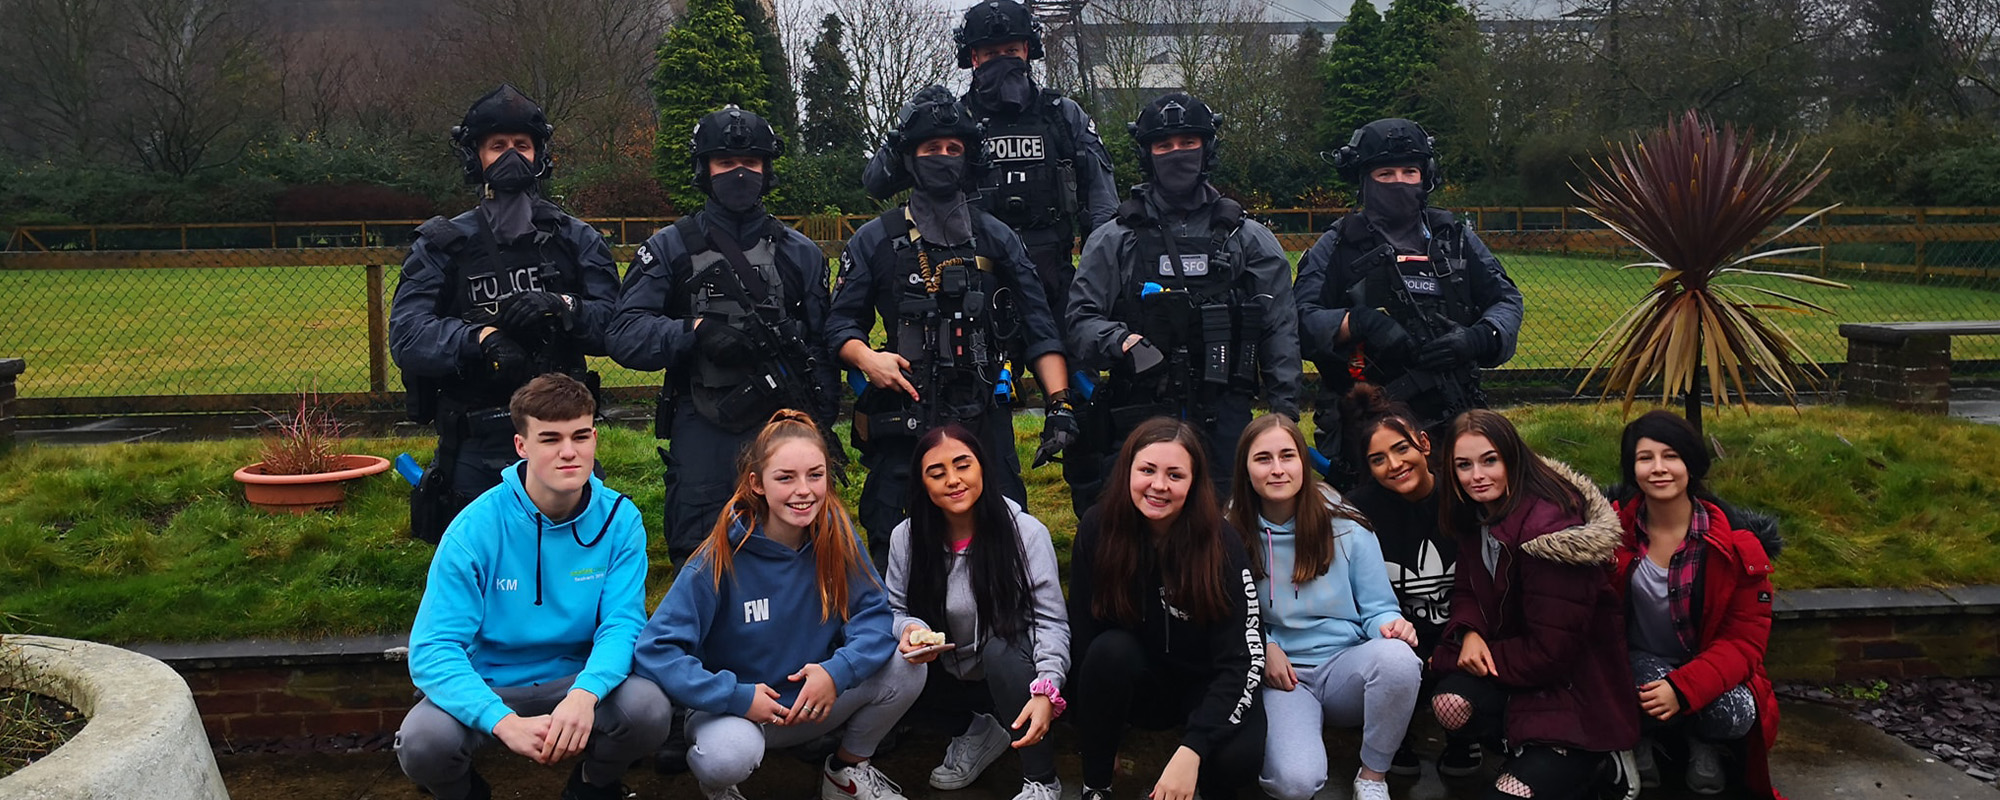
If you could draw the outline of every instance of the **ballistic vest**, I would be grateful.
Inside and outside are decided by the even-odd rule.
[[[447,255],[447,290],[441,298],[440,316],[454,317],[479,326],[492,322],[505,298],[529,290],[581,295],[580,256],[568,238],[561,235],[565,215],[555,205],[539,200],[533,209],[534,234],[511,243],[500,244],[482,212],[469,213],[477,229],[471,236],[442,216],[434,217],[417,227],[417,236]],[[516,342],[529,351],[537,373],[556,371],[579,377],[587,372],[583,354],[570,337],[556,330],[544,336]],[[468,408],[505,406],[518,385],[500,386],[491,381],[454,382],[436,387],[411,386],[406,379],[407,390],[441,392],[445,398]]]
[[[1061,93],[1044,88],[1037,96],[1036,102],[1011,121],[985,120],[985,141],[990,150],[991,165],[981,180],[979,190],[988,211],[1013,230],[1030,230],[1064,226],[1073,229],[1077,208],[1077,188],[1074,134],[1060,106]]]
[[[1376,255],[1372,263],[1360,263],[1379,251],[1383,242],[1358,212],[1339,219],[1332,228],[1337,237],[1329,273],[1347,275],[1352,281],[1342,286],[1330,280],[1323,286],[1321,300],[1323,306],[1333,308],[1351,307],[1355,302],[1354,286],[1361,285],[1361,307],[1384,309],[1414,337],[1423,326],[1409,318],[1412,313],[1428,313],[1466,327],[1479,320],[1481,310],[1472,296],[1464,250],[1464,227],[1450,212],[1439,209],[1424,209],[1424,224],[1430,232],[1428,261],[1399,259],[1387,254]],[[1405,291],[1411,303],[1400,300]]]
[[[1222,393],[1255,393],[1259,382],[1257,347],[1266,325],[1242,251],[1228,243],[1242,229],[1243,211],[1237,202],[1222,197],[1210,206],[1209,236],[1189,237],[1170,234],[1143,199],[1136,197],[1119,206],[1117,219],[1134,233],[1132,269],[1115,314],[1167,356],[1167,364],[1155,385],[1133,386],[1124,366],[1114,369],[1113,382],[1126,384],[1123,395],[1156,395],[1160,401],[1185,407],[1201,406]]]
[[[764,234],[742,253],[755,274],[746,280],[713,245],[697,213],[675,221],[686,254],[674,264],[674,275],[684,276],[682,285],[669,294],[667,315],[688,321],[705,320],[704,325],[728,325],[752,340],[765,338],[756,326],[764,326],[780,341],[797,341],[803,332],[797,321],[802,318],[803,285],[793,271],[780,267],[777,244],[789,228],[772,216]],[[693,370],[669,370],[663,392],[685,391],[702,417],[735,434],[763,424],[783,403],[783,388],[769,383],[775,357],[769,354],[761,361],[732,363],[696,347]]]
[[[896,207],[880,217],[890,245],[877,251],[877,307],[897,309],[895,319],[885,320],[887,350],[906,358],[922,401],[911,410],[918,422],[909,429],[919,434],[944,422],[970,421],[1000,405],[995,393],[1008,359],[1009,342],[1020,334],[1012,298],[1018,289],[994,270],[988,244],[975,235],[971,243],[948,247],[926,242],[915,230],[905,207]]]

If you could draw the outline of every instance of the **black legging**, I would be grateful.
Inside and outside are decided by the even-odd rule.
[[[1070,683],[1075,691],[1066,693],[1071,703],[1070,714],[1082,741],[1081,752],[1085,787],[1109,788],[1114,774],[1117,754],[1126,722],[1148,729],[1163,730],[1183,725],[1203,697],[1210,676],[1169,674],[1163,666],[1149,661],[1139,638],[1126,630],[1111,630],[1096,636],[1081,659]],[[1261,705],[1255,705],[1227,739],[1215,744],[1201,763],[1196,785],[1204,800],[1225,800],[1234,796],[1239,788],[1253,785],[1261,770],[1265,740],[1265,717]]]
[[[1500,776],[1486,794],[1487,800],[1518,800],[1529,795],[1536,800],[1574,800],[1588,796],[1600,764],[1604,763],[1605,753],[1571,748],[1561,748],[1540,744],[1525,744],[1502,768]],[[1439,714],[1439,721],[1451,732],[1472,736],[1484,741],[1495,741],[1504,737],[1508,692],[1492,679],[1475,676],[1462,672],[1451,672],[1438,681],[1432,698],[1455,695],[1464,699],[1470,706],[1469,720],[1455,729],[1448,724],[1445,714]],[[1528,794],[1505,791],[1510,776],[1528,789]]]

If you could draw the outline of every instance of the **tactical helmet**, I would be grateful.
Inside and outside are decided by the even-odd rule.
[[[1127,129],[1137,147],[1140,166],[1149,180],[1153,174],[1151,144],[1170,135],[1189,134],[1201,137],[1205,154],[1204,173],[1212,171],[1218,162],[1218,130],[1223,118],[1202,101],[1180,91],[1158,97],[1144,108],[1135,122],[1128,124]]]
[[[525,133],[534,140],[536,180],[547,179],[553,170],[549,143],[553,128],[538,105],[509,84],[503,84],[473,103],[460,123],[450,130],[450,137],[460,157],[466,184],[473,185],[483,184],[483,171],[478,152],[484,138],[493,133]]]
[[[708,157],[719,155],[754,155],[764,159],[764,191],[768,192],[775,184],[775,161],[784,152],[783,142],[765,119],[734,104],[730,104],[697,120],[690,139],[691,161],[695,186],[705,192],[709,191]]]
[[[896,128],[888,136],[888,146],[901,158],[910,158],[924,141],[942,137],[957,137],[965,143],[966,177],[969,186],[975,185],[990,163],[984,136],[985,125],[973,116],[958,98],[942,86],[933,84],[921,90],[898,111]]]
[[[1372,122],[1354,131],[1349,142],[1332,154],[1332,162],[1342,179],[1359,184],[1366,173],[1376,167],[1410,165],[1419,167],[1423,176],[1423,187],[1426,192],[1433,191],[1441,184],[1442,178],[1434,148],[1434,138],[1415,122],[1399,118],[1387,118]]]
[[[1041,36],[1042,27],[1026,6],[1015,0],[984,0],[967,9],[962,22],[953,32],[953,40],[957,46],[957,65],[963,69],[972,69],[971,50],[975,47],[1014,41],[1026,41],[1028,46],[1028,61],[1043,59],[1045,54]]]

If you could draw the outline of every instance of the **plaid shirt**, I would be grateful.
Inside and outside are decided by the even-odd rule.
[[[1709,530],[1709,518],[1703,503],[1695,501],[1686,537],[1670,559],[1668,566],[1668,595],[1669,617],[1677,638],[1690,653],[1699,652],[1699,630],[1700,572],[1707,545],[1706,536]],[[1648,546],[1649,536],[1646,530],[1645,514],[1642,506],[1638,516],[1637,534],[1643,552]]]

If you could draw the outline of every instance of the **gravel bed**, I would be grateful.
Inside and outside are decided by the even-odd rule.
[[[1828,686],[1780,682],[1775,688],[1780,696],[1835,705],[1848,709],[1854,718],[1867,722],[1977,779],[1993,785],[2000,774],[2000,682],[1988,679],[1919,678],[1858,682]]]

